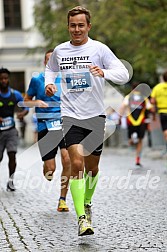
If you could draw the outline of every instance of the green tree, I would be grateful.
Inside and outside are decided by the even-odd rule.
[[[63,42],[69,39],[67,27],[67,14],[68,10],[79,4],[79,0],[71,0],[73,1],[65,0],[39,0],[35,6],[34,11],[35,23],[39,30],[42,34],[46,40],[47,46],[49,48],[54,47],[58,44]]]

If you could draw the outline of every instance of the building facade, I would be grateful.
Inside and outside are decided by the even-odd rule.
[[[44,47],[44,41],[42,37],[35,27],[34,22],[33,11],[33,7],[36,0],[0,0],[0,67],[8,68],[11,73],[11,78],[10,83],[13,88],[18,89],[21,93],[25,93],[29,84],[29,82],[34,72],[40,72],[44,68],[43,61],[43,53],[39,54],[35,49],[39,47]],[[27,135],[27,139],[31,140],[30,133],[31,129],[28,129]],[[26,118],[26,120],[30,120],[31,114],[31,110],[30,113]]]

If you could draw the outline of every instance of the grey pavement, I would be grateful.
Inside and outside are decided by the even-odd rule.
[[[23,252],[38,252],[42,251],[49,252],[67,252],[95,251],[122,252],[126,251],[133,252],[142,252],[146,251],[153,252],[167,252],[167,160],[161,156],[159,151],[153,150],[146,148],[143,152],[143,168],[139,169],[134,169],[134,151],[127,148],[121,149],[105,148],[100,163],[100,176],[96,191],[93,200],[93,225],[95,232],[93,236],[78,237],[77,232],[77,221],[72,202],[70,192],[68,193],[67,202],[70,208],[69,213],[60,213],[56,211],[59,195],[61,166],[59,153],[57,157],[57,170],[53,181],[49,182],[44,179],[42,173],[42,162],[40,158],[37,146],[36,145],[29,148],[20,149],[17,156],[18,164],[15,182],[17,188],[17,192],[6,192],[6,184],[8,176],[8,172],[7,165],[8,161],[6,155],[0,165],[0,251],[5,252],[12,252],[16,251]]]

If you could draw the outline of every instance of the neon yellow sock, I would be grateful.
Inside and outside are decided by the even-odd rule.
[[[94,193],[97,183],[99,175],[99,173],[97,173],[95,177],[88,176],[90,175],[85,172],[84,174],[85,180],[85,192],[84,203],[86,204],[90,204],[91,202],[92,197]]]
[[[84,198],[85,186],[85,182],[84,178],[82,179],[70,179],[70,189],[72,196],[73,200],[76,213],[78,217],[78,219],[81,215],[85,215],[84,204]]]

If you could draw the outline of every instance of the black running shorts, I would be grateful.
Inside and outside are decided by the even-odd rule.
[[[56,155],[58,150],[58,146],[60,149],[65,148],[66,148],[62,130],[59,130],[49,131],[46,129],[39,132],[38,133],[38,144],[41,156],[43,161],[49,160],[55,158]]]
[[[146,129],[146,125],[147,124],[143,123],[142,124],[138,126],[128,125],[128,138],[130,139],[132,134],[135,132],[137,132],[138,137],[139,139],[143,139],[145,134]]]
[[[65,138],[66,146],[67,148],[72,145],[77,144],[81,144],[86,152],[84,153],[90,154],[97,155],[95,156],[100,156],[102,152],[104,137],[105,120],[105,116],[101,115],[102,116],[99,116],[87,119],[81,120],[76,119],[71,117],[64,116],[63,119],[63,133]]]
[[[167,130],[167,113],[160,113],[160,118],[161,126],[163,131]]]

